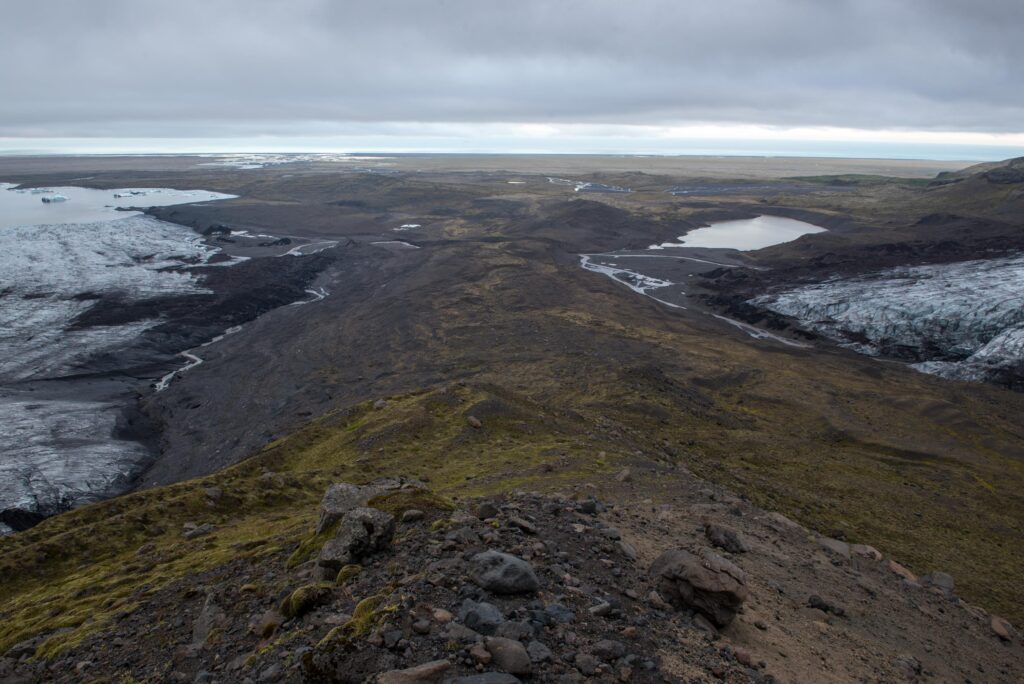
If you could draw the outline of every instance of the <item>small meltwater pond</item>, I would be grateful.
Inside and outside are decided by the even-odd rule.
[[[679,238],[679,243],[665,243],[653,245],[649,248],[656,250],[681,247],[696,248],[717,248],[744,251],[755,250],[792,241],[803,235],[824,232],[826,229],[798,220],[775,216],[762,215],[755,218],[720,222],[694,230]]]
[[[745,258],[735,252],[754,250],[788,242],[808,234],[826,232],[824,228],[793,219],[764,215],[755,218],[721,222],[694,230],[680,237],[680,241],[651,245],[647,250],[628,250],[580,255],[582,269],[602,274],[645,296],[673,309],[689,309],[687,282],[695,276],[713,270],[749,266]],[[711,314],[757,339],[767,339],[790,346],[803,347],[807,345],[716,314]],[[707,248],[722,251],[706,252]]]

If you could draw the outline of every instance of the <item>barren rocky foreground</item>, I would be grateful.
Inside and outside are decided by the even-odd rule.
[[[867,681],[1016,682],[1022,677],[1022,517],[1023,395],[994,385],[949,381],[813,340],[804,348],[752,337],[709,314],[731,313],[752,286],[817,277],[830,264],[853,271],[884,258],[944,264],[996,242],[1012,250],[1021,228],[1019,183],[991,183],[974,172],[958,182],[928,185],[935,169],[893,168],[891,177],[816,174],[809,161],[721,177],[705,167],[644,168],[642,159],[607,171],[579,160],[536,160],[537,174],[487,158],[484,171],[411,158],[359,170],[312,164],[243,171],[199,166],[187,158],[117,160],[3,161],[4,179],[44,185],[79,180],[94,186],[200,187],[240,195],[235,201],[150,210],[151,215],[193,228],[227,252],[251,257],[238,271],[225,271],[210,302],[155,301],[128,312],[101,300],[81,325],[170,311],[166,354],[183,351],[239,320],[243,329],[200,351],[203,363],[175,376],[163,393],[141,388],[129,416],[155,448],[132,493],[56,516],[0,542],[0,647],[3,676],[13,681],[454,681]],[[705,291],[685,311],[665,307],[579,265],[580,253],[647,247],[714,220],[761,213],[800,217],[831,231],[746,256],[747,278],[701,277]],[[549,182],[546,173],[573,173],[595,183],[634,188],[632,193],[587,193]],[[517,586],[511,593],[486,579],[488,567]],[[955,221],[921,222],[935,212],[958,213]],[[696,190],[684,197],[665,192],[681,184]],[[366,492],[338,505],[337,492]],[[775,332],[809,342],[781,324]],[[282,272],[288,289],[271,288]]]
[[[298,548],[278,547],[274,538],[233,545],[237,558],[160,588],[141,588],[128,597],[135,610],[118,612],[110,626],[46,661],[26,658],[51,642],[37,637],[12,647],[3,662],[5,681],[122,681],[130,671],[134,681],[229,682],[479,682],[512,684],[519,681],[841,682],[868,681],[1016,682],[1024,662],[1020,635],[1008,622],[958,598],[953,579],[941,573],[919,578],[872,547],[821,537],[780,514],[765,511],[686,472],[656,464],[636,464],[592,485],[547,495],[514,491],[499,497],[449,501],[432,494],[423,483],[393,477],[361,486],[337,482],[326,491],[315,524]],[[223,542],[209,514],[185,523],[179,532],[182,546],[212,548]],[[137,548],[132,565],[150,567],[167,562],[174,551],[148,542]],[[211,485],[197,490],[211,513],[231,508],[232,492]],[[267,470],[258,478],[266,492],[291,486],[286,478]]]

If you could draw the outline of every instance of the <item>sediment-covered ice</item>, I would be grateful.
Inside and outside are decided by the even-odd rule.
[[[755,298],[750,303],[798,320],[803,327],[840,341],[844,345],[866,354],[895,356],[916,362],[914,367],[921,371],[961,379],[988,380],[1024,365],[1024,254],[1011,257],[934,265],[901,267],[850,278],[841,278]]]
[[[145,448],[137,442],[111,439],[121,407],[103,402],[87,401],[37,400],[0,391],[0,455],[0,508],[19,507],[51,513],[65,506],[87,502],[108,494],[121,485],[146,454]]]

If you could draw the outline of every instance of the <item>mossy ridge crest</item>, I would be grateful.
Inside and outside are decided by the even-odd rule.
[[[257,556],[294,545],[293,566],[311,558],[331,534],[309,535],[323,491],[334,481],[365,483],[389,475],[426,476],[433,490],[380,496],[373,504],[393,513],[414,509],[445,512],[454,506],[445,494],[496,492],[543,477],[537,468],[553,450],[564,456],[563,480],[591,475],[586,461],[590,448],[579,438],[580,426],[552,420],[537,420],[528,431],[506,427],[500,417],[488,418],[482,430],[467,425],[465,408],[494,400],[509,404],[520,418],[543,409],[509,391],[499,397],[474,385],[450,385],[388,398],[387,408],[374,410],[371,401],[321,417],[241,463],[207,477],[143,491],[77,509],[48,520],[32,530],[0,540],[5,567],[13,579],[0,588],[0,651],[36,635],[70,627],[74,631],[58,635],[44,654],[49,657],[100,629],[126,604],[183,577],[207,570],[243,555]],[[180,531],[185,522],[211,523],[214,533],[183,542]],[[219,487],[234,503],[230,508],[208,504],[204,489]],[[482,453],[501,454],[499,467]]]

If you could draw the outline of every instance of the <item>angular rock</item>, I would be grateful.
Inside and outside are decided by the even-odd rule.
[[[635,561],[637,558],[637,552],[634,546],[627,542],[622,540],[617,542],[616,546],[622,555],[631,561]]]
[[[748,596],[745,574],[736,565],[705,549],[700,557],[682,549],[665,551],[652,565],[649,573],[657,586],[660,594],[673,604],[698,610],[720,627],[730,624],[739,608]]]
[[[480,543],[480,536],[473,530],[467,527],[463,527],[454,530],[446,534],[445,540],[454,542],[465,545],[476,544]]]
[[[481,674],[465,676],[446,680],[445,684],[519,684],[521,680],[511,674],[494,672],[481,673]]]
[[[994,633],[1003,641],[1011,641],[1014,637],[1015,632],[1013,626],[1006,620],[997,616],[992,616],[990,622],[990,627]]]
[[[320,515],[315,533],[320,534],[342,519],[345,515],[355,508],[365,506],[374,495],[364,487],[349,483],[337,483],[330,486],[326,492],[321,502]]]
[[[850,548],[854,555],[876,561],[881,561],[883,557],[882,553],[870,545],[860,544],[853,544]]]
[[[604,639],[594,644],[591,649],[592,654],[606,661],[614,661],[626,655],[626,646],[622,642],[608,639]]]
[[[531,565],[524,560],[512,555],[496,551],[485,551],[472,557],[471,579],[480,587],[497,594],[508,594],[531,593],[539,590],[539,581]]]
[[[840,617],[845,616],[845,610],[842,608],[825,600],[817,595],[811,595],[808,600],[808,606],[822,611],[826,613],[830,613]]]
[[[461,622],[471,629],[481,634],[494,635],[500,625],[504,622],[504,618],[500,610],[490,603],[474,601],[466,598],[459,611],[459,618]]]
[[[708,540],[715,546],[731,553],[743,553],[748,552],[749,548],[746,542],[739,532],[729,527],[720,524],[712,523],[705,526],[705,534]]]
[[[488,502],[482,502],[477,509],[477,516],[481,519],[495,518],[499,515],[500,509],[494,503]]]
[[[492,657],[492,664],[497,670],[516,675],[530,675],[532,671],[532,664],[529,654],[521,642],[501,637],[486,637],[483,644]]]
[[[805,533],[806,531],[803,526],[778,512],[770,512],[766,514],[766,518],[775,525],[777,529],[783,530],[788,532]]]
[[[183,536],[187,539],[193,539],[213,533],[216,529],[215,526],[209,523],[205,523],[198,526],[188,528],[183,532]]]
[[[41,642],[45,640],[45,636],[37,636],[17,643],[9,648],[4,654],[5,658],[17,660],[27,656],[33,656]]]
[[[953,595],[955,587],[955,581],[952,575],[944,572],[933,572],[920,578],[920,583],[925,586],[933,587],[937,589],[947,596]]]
[[[508,523],[509,525],[519,529],[527,534],[533,535],[537,534],[537,528],[534,524],[522,517],[515,516],[508,519]]]
[[[257,681],[260,682],[271,683],[280,681],[283,670],[281,663],[273,663],[261,672]]]
[[[819,545],[828,552],[846,559],[850,559],[851,555],[850,545],[843,541],[827,537],[818,537],[817,541]]]
[[[895,666],[909,679],[915,679],[922,673],[922,664],[913,654],[900,654],[894,660]]]
[[[574,662],[577,669],[584,675],[589,677],[595,675],[601,663],[592,655],[585,653],[578,653],[575,657]]]
[[[441,681],[444,674],[451,666],[448,660],[436,660],[410,668],[382,673],[376,679],[377,684],[435,684]]]
[[[695,628],[704,632],[711,639],[717,639],[718,635],[718,630],[703,614],[697,613],[693,619],[693,624]]]
[[[892,560],[889,560],[887,566],[890,571],[909,582],[917,582],[918,580],[917,576],[900,564]]]
[[[559,603],[551,603],[545,607],[544,612],[552,622],[562,624],[570,624],[575,621],[576,615],[574,611]]]
[[[202,608],[193,623],[191,648],[196,649],[204,647],[215,630],[223,626],[227,620],[227,615],[216,603],[213,596],[208,594]]]
[[[735,647],[733,653],[735,660],[739,663],[747,667],[756,667],[756,660],[750,652],[743,648],[739,647]]]
[[[357,563],[367,556],[384,549],[390,544],[395,528],[395,519],[391,514],[372,508],[354,508],[342,518],[334,537],[325,543],[316,561],[320,567],[337,572],[345,565]]]
[[[477,632],[459,623],[451,622],[446,626],[444,634],[446,638],[459,643],[473,643],[481,640],[481,635]]]
[[[486,666],[490,664],[493,658],[493,657],[483,644],[477,643],[472,646],[469,650],[469,654],[471,658],[482,666]]]
[[[532,662],[539,663],[550,661],[553,656],[552,652],[546,645],[539,641],[533,640],[528,643],[527,648],[527,652]]]
[[[317,534],[324,532],[355,508],[365,507],[370,499],[382,494],[403,489],[427,489],[423,482],[411,478],[389,477],[377,480],[366,485],[357,485],[343,482],[331,485],[325,493],[320,506],[320,515],[316,529]]]
[[[515,640],[519,640],[523,641],[534,636],[535,631],[528,621],[504,621],[498,628],[495,635]]]

